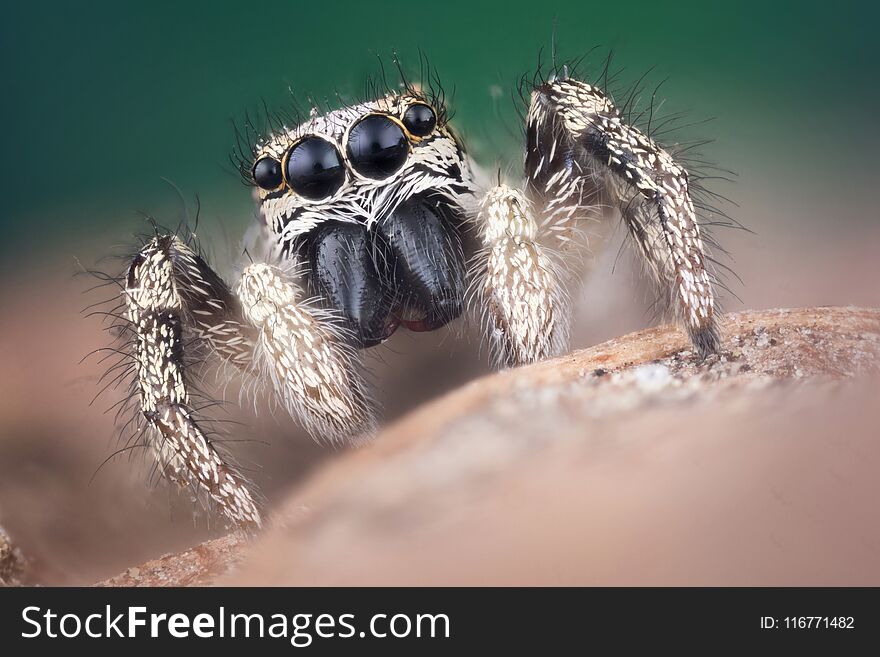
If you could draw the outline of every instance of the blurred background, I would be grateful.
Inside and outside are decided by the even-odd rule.
[[[107,255],[123,253],[146,226],[138,211],[173,225],[200,200],[199,234],[222,268],[232,263],[254,212],[250,195],[229,163],[236,122],[263,106],[283,110],[295,98],[360,95],[366,78],[398,52],[404,66],[418,68],[419,52],[425,53],[446,87],[457,126],[478,162],[516,174],[523,142],[514,101],[518,79],[535,70],[541,52],[548,63],[554,34],[559,59],[575,59],[597,46],[582,70],[597,71],[611,49],[624,87],[649,71],[646,96],[662,80],[663,112],[687,112],[689,124],[674,139],[712,138],[703,155],[738,174],[735,184],[720,182],[713,189],[736,202],[723,208],[754,233],[726,229],[718,235],[743,283],[729,280],[738,297],[725,298],[726,309],[833,304],[880,305],[880,226],[876,196],[880,140],[876,9],[871,3],[661,2],[385,2],[172,3],[170,2],[17,3],[4,9],[0,33],[5,158],[0,159],[0,520],[34,562],[37,574],[47,583],[88,583],[152,556],[191,544],[217,530],[163,485],[151,486],[144,454],[123,455],[99,466],[118,446],[109,407],[121,397],[112,389],[91,405],[103,367],[93,358],[79,365],[82,356],[108,342],[99,318],[85,319],[80,310],[103,295],[85,291],[93,282],[74,273]],[[462,328],[441,334],[397,335],[386,350],[370,355],[390,419],[488,370],[477,341]],[[240,453],[271,502],[334,452],[311,443],[290,421],[259,406],[259,414],[229,410],[242,423]],[[650,324],[649,298],[629,257],[615,261],[620,234],[583,290],[574,346],[589,345]],[[115,274],[123,265],[112,259],[98,265]]]

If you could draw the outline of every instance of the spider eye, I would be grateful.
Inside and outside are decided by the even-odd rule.
[[[429,135],[434,129],[437,123],[434,111],[428,106],[421,103],[416,103],[408,108],[403,117],[403,123],[412,135],[423,137]]]
[[[272,157],[265,157],[258,160],[253,167],[252,175],[254,180],[258,186],[265,190],[270,191],[277,189],[282,183],[282,172],[280,163]]]
[[[339,189],[344,182],[345,174],[342,162],[336,147],[327,141],[318,137],[307,137],[296,144],[287,156],[286,169],[286,179],[292,190],[299,195],[312,200],[319,200],[329,197]]]
[[[408,141],[401,127],[388,117],[379,115],[369,115],[362,119],[352,127],[349,133],[347,148],[348,156],[355,170],[366,177],[378,179],[387,177],[401,168],[406,160],[408,153]]]

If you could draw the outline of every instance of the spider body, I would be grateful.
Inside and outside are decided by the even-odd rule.
[[[259,220],[251,239],[260,257],[245,268],[236,284],[229,286],[195,250],[177,236],[160,234],[147,241],[126,270],[124,294],[133,337],[129,346],[137,368],[136,388],[144,429],[163,472],[213,501],[236,525],[260,525],[260,514],[248,483],[208,437],[192,402],[187,350],[229,361],[245,374],[269,380],[283,405],[314,437],[337,440],[369,434],[376,428],[378,412],[362,370],[362,351],[380,344],[400,328],[434,331],[471,309],[479,319],[496,366],[517,366],[566,352],[571,314],[567,289],[583,272],[585,234],[600,235],[617,214],[621,216],[648,270],[703,356],[719,350],[712,280],[686,172],[664,148],[624,120],[606,93],[565,73],[534,86],[527,116],[523,188],[484,181],[447,121],[443,104],[408,85],[367,102],[311,116],[297,126],[280,128],[257,143],[243,171],[255,188]]]

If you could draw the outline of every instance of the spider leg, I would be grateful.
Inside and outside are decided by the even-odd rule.
[[[712,276],[706,266],[707,256],[689,187],[688,174],[662,147],[635,127],[625,122],[620,112],[602,90],[566,76],[552,79],[533,90],[527,120],[526,193],[533,206],[560,229],[566,229],[597,198],[618,207],[647,269],[685,327],[698,353],[704,357],[720,349]]]
[[[198,346],[200,338],[234,360],[243,361],[249,349],[249,337],[241,321],[237,301],[223,282],[194,251],[176,236],[158,236],[147,243],[135,257],[127,271],[125,293],[129,319],[134,329],[133,348],[140,399],[140,410],[147,422],[146,435],[163,474],[181,485],[188,485],[214,502],[235,525],[260,527],[261,518],[248,482],[228,461],[208,436],[198,420],[191,400],[192,388],[187,370],[188,345]]]
[[[290,414],[296,418],[313,437],[334,442],[354,436],[372,433],[376,426],[376,408],[366,391],[360,359],[344,330],[335,317],[301,300],[302,291],[292,278],[279,268],[261,263],[251,265],[245,269],[238,287],[238,294],[247,320],[258,329],[255,363],[273,382],[276,392]]]
[[[266,375],[287,410],[315,437],[333,441],[375,430],[376,408],[366,393],[358,356],[344,332],[329,314],[300,301],[300,289],[281,269],[265,264],[252,264],[244,270],[235,295],[197,253],[176,236],[159,236],[144,245],[128,269],[125,289],[129,319],[134,329],[133,349],[136,366],[141,412],[146,419],[148,440],[166,477],[206,495],[238,526],[260,526],[261,520],[249,482],[236,470],[207,435],[193,407],[189,367],[195,353],[217,356],[259,379]]]
[[[482,246],[472,261],[469,276],[471,281],[468,294],[483,314],[483,322],[493,363],[498,367],[525,364],[563,353],[568,345],[569,312],[560,264],[557,257],[538,242],[538,227],[534,219],[531,205],[522,193],[505,185],[500,185],[487,192],[477,212],[478,236]]]

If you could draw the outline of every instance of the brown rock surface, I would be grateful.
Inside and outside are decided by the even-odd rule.
[[[26,568],[24,559],[19,549],[15,547],[10,538],[4,529],[0,526],[0,587],[7,586],[16,586],[21,585],[25,582]]]
[[[880,584],[880,513],[876,504],[880,463],[880,398],[874,373],[880,358],[880,311],[855,308],[817,308],[737,313],[725,317],[725,353],[699,364],[681,332],[671,326],[648,329],[555,360],[479,379],[414,412],[386,429],[371,447],[344,454],[296,489],[242,562],[242,541],[230,537],[154,562],[105,583],[112,584],[405,584]]]
[[[244,552],[244,538],[232,535],[207,541],[195,547],[176,554],[167,554],[136,567],[129,568],[124,572],[100,583],[99,586],[118,586],[122,587],[141,586],[205,586],[214,583],[217,579],[234,571]]]

